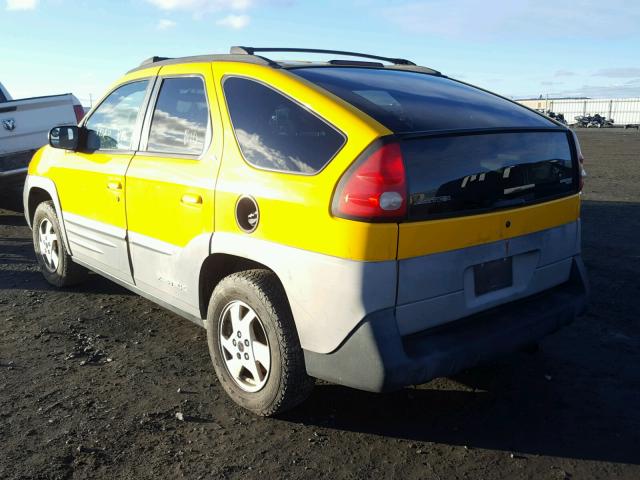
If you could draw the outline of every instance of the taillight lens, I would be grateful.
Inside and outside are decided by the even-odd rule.
[[[78,124],[80,123],[83,118],[85,114],[84,109],[81,105],[74,105],[73,107],[74,111]]]
[[[577,157],[579,164],[578,166],[579,170],[579,191],[582,191],[584,186],[584,178],[588,175],[584,167],[585,159],[582,153],[578,138],[576,133],[572,131],[574,142],[576,147]]]
[[[579,181],[579,187],[580,191],[582,191],[584,187],[584,180],[587,175],[586,171],[584,167],[584,157],[580,151],[579,150],[578,156],[580,172]]]
[[[355,162],[343,176],[335,192],[332,204],[332,212],[334,216],[356,220],[373,221],[398,221],[406,218],[407,208],[407,192],[405,168],[399,143],[377,143],[367,149],[359,160]]]

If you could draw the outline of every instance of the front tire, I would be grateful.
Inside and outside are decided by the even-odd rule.
[[[84,280],[87,275],[87,269],[73,262],[62,241],[60,224],[52,202],[48,201],[39,204],[36,209],[33,220],[33,241],[36,258],[45,279],[52,285],[58,287],[64,287],[74,285]]]
[[[207,318],[207,332],[210,355],[219,381],[232,400],[242,407],[262,416],[272,416],[293,408],[306,399],[313,387],[313,380],[306,373],[303,354],[287,298],[275,274],[266,270],[250,270],[229,275],[218,284],[211,297]]]

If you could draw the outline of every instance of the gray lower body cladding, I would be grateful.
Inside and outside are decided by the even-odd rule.
[[[377,392],[395,390],[407,385],[420,384],[437,377],[452,375],[464,369],[531,344],[574,320],[585,309],[588,287],[586,276],[580,255],[573,257],[568,281],[550,289],[441,326],[404,336],[400,334],[394,308],[381,310],[368,315],[337,350],[329,354],[320,354],[305,350],[305,362],[309,375],[336,383],[364,390]]]

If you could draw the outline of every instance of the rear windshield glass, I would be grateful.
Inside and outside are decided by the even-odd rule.
[[[577,192],[576,172],[572,164],[571,146],[566,132],[519,132],[515,133],[505,133],[433,137],[405,140],[401,143],[407,174],[409,193],[409,219],[414,220],[474,213],[544,201]]]
[[[503,98],[450,79],[421,73],[393,70],[341,67],[292,68],[293,73],[327,90],[353,105],[396,133],[423,131],[513,127],[554,127],[553,123],[539,115]]]

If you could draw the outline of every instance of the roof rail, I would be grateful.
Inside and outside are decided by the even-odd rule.
[[[384,61],[397,65],[408,65],[413,66],[416,64],[406,59],[397,58],[393,58],[374,55],[352,52],[332,50],[299,48],[268,48],[256,47],[234,46],[230,49],[230,54],[235,54],[254,55],[255,52],[286,52],[309,53],[321,53],[351,56],[366,58]]]
[[[171,58],[169,57],[153,56],[146,59],[141,62],[140,67],[153,64],[162,61],[168,60]]]

